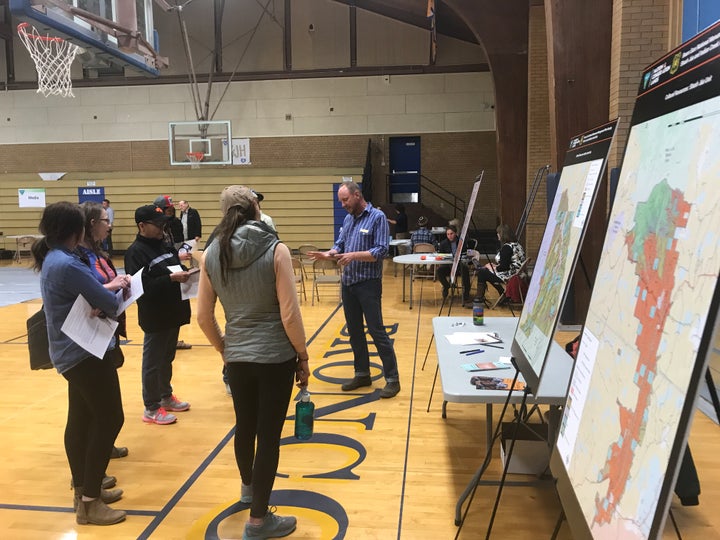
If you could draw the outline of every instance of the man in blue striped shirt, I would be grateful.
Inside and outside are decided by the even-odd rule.
[[[358,185],[353,182],[345,182],[338,190],[338,199],[344,209],[348,212],[335,245],[328,252],[309,252],[309,256],[314,259],[336,259],[342,270],[342,300],[354,361],[354,378],[341,386],[344,392],[372,385],[367,338],[365,334],[363,317],[382,362],[386,385],[380,392],[380,398],[393,398],[400,390],[399,377],[395,352],[383,322],[381,305],[383,260],[388,251],[389,228],[384,213],[365,200]]]

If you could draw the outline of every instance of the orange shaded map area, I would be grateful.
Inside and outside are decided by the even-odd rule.
[[[657,370],[657,356],[663,329],[671,306],[670,298],[675,282],[675,271],[679,256],[676,246],[675,229],[686,227],[690,207],[680,191],[671,189],[665,180],[656,186],[647,202],[638,205],[635,218],[636,225],[626,238],[629,259],[636,264],[637,292],[634,315],[638,322],[636,344],[639,355],[634,376],[634,382],[638,388],[637,399],[634,408],[628,408],[618,401],[620,428],[618,439],[611,444],[605,464],[597,481],[609,480],[606,494],[602,496],[598,493],[595,500],[596,510],[592,523],[600,525],[610,523],[618,505],[624,494],[631,470],[636,448],[642,445],[645,433],[653,384]]]

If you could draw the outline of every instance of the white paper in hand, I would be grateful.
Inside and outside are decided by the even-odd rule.
[[[91,316],[92,306],[79,294],[60,330],[76,343],[91,354],[102,359],[112,339],[119,322],[111,319]]]
[[[143,269],[143,267],[131,276],[131,284],[129,289],[125,291],[121,290],[117,291],[117,295],[120,299],[120,306],[118,310],[118,315],[123,312],[135,301],[144,294],[144,289],[141,276]]]

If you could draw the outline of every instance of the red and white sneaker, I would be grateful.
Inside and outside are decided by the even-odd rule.
[[[163,408],[167,411],[177,412],[181,412],[189,410],[190,406],[189,402],[180,401],[174,394],[170,396],[161,400],[161,408]]]
[[[154,411],[145,410],[142,420],[147,423],[152,423],[160,425],[165,425],[174,423],[178,418],[174,415],[169,413],[162,407]]]

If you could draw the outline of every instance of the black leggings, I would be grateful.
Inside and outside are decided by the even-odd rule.
[[[121,394],[117,371],[112,361],[106,357],[102,360],[95,357],[88,357],[63,374],[68,383],[68,415],[64,439],[66,452],[72,475],[73,487],[83,487],[83,494],[89,497],[99,497],[102,482],[114,442],[124,422]]]
[[[478,291],[478,296],[484,296],[485,290],[487,287],[487,283],[496,284],[502,284],[503,280],[490,270],[483,266],[476,270],[477,281]]]
[[[232,394],[236,420],[236,430],[234,442],[235,456],[243,484],[253,486],[253,500],[250,513],[251,517],[263,518],[266,514],[279,461],[279,443],[290,400],[296,366],[296,358],[278,364],[262,364],[251,362],[232,362],[227,364],[227,374]]]

